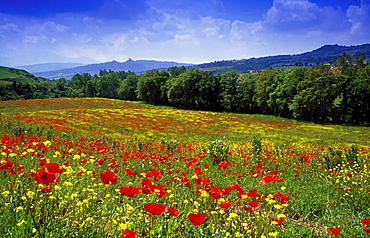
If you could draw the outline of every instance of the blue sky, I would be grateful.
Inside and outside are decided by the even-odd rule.
[[[370,43],[370,0],[201,0],[84,0],[0,0],[0,65],[11,66],[51,62],[79,62],[86,63],[112,61],[125,61],[129,58],[136,59],[150,59],[194,63],[210,62],[215,60],[238,59],[281,54],[295,54],[313,50],[325,44],[354,45]]]

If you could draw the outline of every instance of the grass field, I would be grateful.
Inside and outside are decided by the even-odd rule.
[[[95,98],[54,99],[0,102],[0,176],[4,182],[0,184],[0,237],[262,237],[369,237],[370,227],[370,169],[370,128],[339,125],[322,125],[268,116],[183,110],[134,102]]]
[[[23,75],[24,76],[30,76],[31,74],[23,70],[9,68],[7,67],[0,66],[0,79],[7,78],[17,78]]]

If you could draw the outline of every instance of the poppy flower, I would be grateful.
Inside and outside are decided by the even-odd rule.
[[[368,219],[364,219],[360,222],[364,225],[370,225],[370,218]]]
[[[222,190],[217,187],[213,186],[212,187],[209,193],[210,193],[210,194],[213,198],[217,199],[221,198],[222,194]]]
[[[167,210],[170,216],[178,216],[179,214],[179,210],[173,207],[168,207]]]
[[[164,185],[149,185],[149,188],[148,188],[144,186],[143,187],[142,189],[144,194],[149,194],[154,193],[159,197],[163,197],[167,194],[169,193],[165,191]],[[145,189],[145,193],[144,191]]]
[[[120,187],[119,189],[122,196],[125,196],[132,197],[137,194],[142,192],[141,189],[135,187],[129,186],[127,187]]]
[[[193,225],[201,225],[204,221],[206,219],[206,215],[201,213],[198,213],[194,214],[190,214],[189,213],[188,218]]]
[[[165,211],[166,207],[166,206],[160,204],[154,203],[149,203],[144,205],[146,211],[154,215],[160,215]]]
[[[99,172],[101,181],[103,182],[101,183],[108,184],[116,184],[118,180],[118,177],[110,170],[106,170],[106,172],[102,173],[104,172]]]
[[[20,170],[24,169],[25,166],[23,165],[18,164],[16,167],[18,171],[22,171]]]
[[[363,228],[363,229],[366,233],[370,233],[370,228]]]
[[[280,182],[284,182],[284,179],[277,179],[277,176],[275,175],[270,175],[263,177],[261,181],[258,182],[262,185],[265,185],[266,183],[275,181]]]
[[[283,217],[279,217],[281,218],[273,219],[270,221],[277,225],[279,225],[283,223],[285,219]]]
[[[231,202],[227,201],[229,202],[224,202],[219,205],[220,207],[221,208],[226,209],[230,207],[231,206]]]
[[[43,168],[42,170],[34,175],[34,178],[37,183],[41,184],[50,185],[48,184],[53,183],[56,177],[55,178],[55,173],[49,171],[45,171]]]
[[[339,235],[341,231],[340,232],[340,228],[331,228],[328,234]]]
[[[283,194],[279,192],[275,194],[274,193],[274,197],[278,198],[279,202],[282,204],[286,204],[290,199],[290,197]]]
[[[136,232],[131,230],[125,229],[122,235],[122,238],[136,238],[138,237]]]
[[[126,175],[134,176],[135,174],[135,173],[132,169],[128,168],[125,168],[126,172]]]
[[[51,172],[56,173],[62,174],[64,170],[63,166],[62,168],[58,163],[47,163],[49,164],[45,164],[45,166],[47,169],[47,170]]]
[[[44,157],[40,158],[39,162],[40,166],[44,166],[45,165],[47,161],[47,157]]]
[[[43,186],[45,187],[42,187],[40,191],[44,193],[48,193],[51,192],[52,188],[48,186]]]
[[[249,203],[248,201],[248,205],[253,208],[255,208],[259,205],[260,201],[250,201]]]

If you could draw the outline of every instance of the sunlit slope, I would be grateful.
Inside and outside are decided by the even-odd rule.
[[[178,140],[183,142],[220,140],[238,142],[250,142],[254,137],[259,139],[277,144],[282,143],[307,143],[319,146],[348,146],[355,144],[362,146],[369,146],[370,128],[339,125],[324,125],[302,122],[270,116],[202,111],[182,110],[169,107],[156,106],[135,102],[97,98],[63,98],[61,99],[50,99],[19,101],[9,101],[1,102],[0,109],[2,126],[11,124],[20,127],[28,125],[39,126],[44,126],[57,129],[62,132],[75,133],[97,137],[111,137],[115,139],[128,138],[162,140]]]

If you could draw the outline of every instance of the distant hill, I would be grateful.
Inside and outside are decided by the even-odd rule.
[[[76,63],[44,63],[42,64],[37,64],[21,66],[17,66],[16,68],[23,69],[27,71],[31,72],[34,74],[42,72],[45,72],[58,70],[76,67],[83,66],[86,64]]]
[[[181,63],[165,61],[145,60],[135,60],[130,59],[125,62],[121,62],[113,61],[104,63],[94,64],[90,64],[82,66],[65,69],[51,71],[45,72],[35,72],[34,74],[41,77],[52,79],[57,79],[62,78],[70,79],[76,74],[88,73],[92,75],[99,74],[100,70],[104,70],[121,71],[131,71],[136,73],[140,73],[144,72],[148,70],[157,69],[166,69],[170,67],[179,66],[194,66],[191,64]]]
[[[32,77],[33,75],[26,71],[21,69],[10,68],[8,67],[0,66],[0,79],[4,79],[8,78],[9,79],[21,77]]]
[[[0,66],[0,85],[4,86],[6,85],[13,84],[13,82],[36,84],[43,80],[24,70]]]
[[[36,76],[26,71],[27,70],[12,68],[8,67],[0,66],[0,81],[2,85],[6,84],[10,84],[13,82],[33,84],[39,84],[37,83],[48,81],[46,82],[51,82],[50,80],[39,77]]]
[[[234,70],[239,73],[245,73],[251,70],[262,70],[271,67],[283,67],[304,66],[311,67],[326,64],[330,64],[335,57],[342,55],[345,53],[352,56],[363,52],[368,59],[370,59],[370,44],[362,44],[364,45],[353,46],[325,45],[315,50],[301,54],[287,55],[282,55],[236,60],[229,60],[217,61],[198,65],[195,67],[201,69],[218,73]]]
[[[37,76],[50,79],[57,79],[62,78],[70,79],[76,74],[88,73],[92,75],[99,74],[100,70],[125,71],[131,71],[137,73],[142,73],[148,70],[157,69],[165,69],[176,66],[178,67],[183,66],[202,69],[202,70],[211,71],[215,73],[221,73],[233,70],[239,73],[246,73],[252,70],[263,70],[272,67],[280,67],[287,68],[297,66],[311,67],[326,64],[330,64],[334,58],[345,53],[352,56],[363,52],[369,61],[370,59],[370,44],[364,44],[362,45],[353,46],[325,45],[312,51],[299,54],[287,55],[281,55],[235,60],[228,60],[216,61],[197,65],[193,64],[180,63],[167,61],[143,60],[134,60],[130,59],[125,62],[119,62],[115,61],[84,65],[73,63],[55,63],[20,66],[20,68],[25,69]]]

